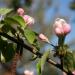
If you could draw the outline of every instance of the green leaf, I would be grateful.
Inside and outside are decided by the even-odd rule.
[[[35,38],[33,45],[36,49],[38,51],[40,51],[40,42],[36,39]]]
[[[29,60],[33,61],[37,59],[37,55],[33,54],[32,58]]]
[[[5,15],[12,11],[14,9],[6,8],[0,8],[0,15]]]
[[[16,29],[15,29],[10,25],[6,24],[2,26],[2,31],[8,33],[10,30],[11,32],[11,33],[15,34],[16,33]]]
[[[45,63],[48,57],[49,57],[50,51],[48,51],[50,50],[46,51],[43,55],[41,59],[41,71],[43,71]]]
[[[44,68],[45,63],[48,57],[49,57],[50,51],[48,51],[50,50],[46,51],[43,55],[41,59],[40,58],[37,64],[37,69],[38,75],[41,75]]]
[[[33,44],[35,39],[36,39],[36,35],[35,34],[32,30],[28,29],[25,29],[24,31],[24,35],[30,44]]]
[[[26,26],[24,19],[20,16],[15,16],[11,17],[6,17],[5,19],[5,23],[9,24],[9,25],[13,24],[17,24],[21,26],[19,27],[25,28]]]
[[[38,75],[41,75],[41,60],[39,58],[39,60],[36,66],[37,66],[37,71]]]
[[[2,53],[5,59],[5,63],[6,62],[10,61],[13,57],[15,52],[15,49],[12,43],[9,43],[3,51],[2,49]]]
[[[68,51],[67,50],[65,57],[64,55],[64,59],[63,63],[64,61],[64,66],[67,70],[72,71],[74,67],[73,66],[73,56],[72,52]],[[75,64],[75,63],[74,62],[74,64]]]
[[[0,37],[0,50],[6,49],[5,48],[8,44],[6,40],[3,40],[3,37]]]

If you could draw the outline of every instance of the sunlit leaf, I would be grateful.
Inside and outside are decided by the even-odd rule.
[[[37,64],[37,69],[38,75],[41,75],[44,68],[44,66],[48,57],[49,57],[50,51],[46,51],[43,55],[41,59],[40,58]]]
[[[9,25],[13,24],[17,24],[21,26],[19,27],[25,28],[26,26],[24,19],[20,16],[15,16],[11,17],[6,17],[5,19],[5,23],[8,23]]]
[[[41,59],[41,71],[43,71],[44,67],[45,64],[48,57],[49,57],[50,51],[46,51],[43,55]]]
[[[64,66],[67,70],[72,71],[74,67],[73,66],[73,56],[72,52],[68,51],[67,51],[66,55],[64,57]]]
[[[0,8],[0,15],[5,15],[12,11],[14,9],[6,8]]]
[[[39,58],[39,60],[36,66],[37,66],[37,71],[38,75],[41,75],[41,60]]]
[[[24,35],[30,44],[33,44],[35,39],[36,39],[36,35],[35,34],[32,30],[28,29],[25,29],[24,31]]]

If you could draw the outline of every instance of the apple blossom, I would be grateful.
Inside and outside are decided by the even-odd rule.
[[[22,17],[27,25],[31,25],[34,24],[34,18],[32,18],[32,17],[28,15],[24,15],[24,9],[20,8],[17,10],[18,15]]]
[[[20,16],[23,16],[24,14],[24,9],[20,8],[19,9],[18,7],[17,12]]]
[[[53,27],[54,29],[55,34],[58,36],[63,36],[68,34],[71,30],[71,26],[63,19],[57,18],[55,22]]]
[[[41,34],[43,33],[39,34],[39,37],[41,40],[49,43],[49,41],[47,37],[43,34]]]
[[[26,24],[30,25],[34,24],[34,19],[28,15],[24,15],[23,18],[26,23]]]

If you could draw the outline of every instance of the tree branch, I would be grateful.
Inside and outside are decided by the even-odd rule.
[[[29,46],[19,41],[13,37],[12,37],[5,33],[1,32],[0,31],[0,35],[6,38],[7,38],[12,41],[18,44],[19,44],[26,49],[36,55],[37,55],[37,57],[41,58],[42,56],[43,55],[39,52],[35,52],[32,47]],[[62,70],[60,66],[60,65],[48,58],[47,62],[50,64],[51,64],[58,68]],[[68,74],[68,73],[64,68],[63,70],[64,72]],[[71,75],[73,75],[72,73]]]

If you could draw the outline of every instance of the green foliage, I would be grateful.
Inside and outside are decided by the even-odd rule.
[[[44,65],[48,57],[49,57],[50,51],[46,51],[43,55],[41,59],[41,71],[43,71],[44,67]]]
[[[15,51],[14,47],[12,43],[9,43],[3,51],[2,49],[2,53],[5,59],[5,62],[7,62],[11,60],[13,58]]]
[[[29,30],[28,28],[24,30],[24,35],[30,44],[33,44],[36,38],[36,36],[34,32],[30,29]]]
[[[13,9],[7,8],[0,8],[0,15],[5,15],[11,12]]]
[[[4,39],[0,38],[0,47],[1,57],[1,61],[4,62],[4,61],[7,62],[11,60],[14,54],[15,50],[15,45],[14,47],[13,43],[8,43],[7,40],[2,40]]]
[[[27,40],[30,44],[34,44],[35,38],[36,40],[36,36],[35,32],[34,32],[30,29],[27,27],[25,26],[27,26],[24,20],[21,16],[15,15],[13,16],[8,16],[4,17],[4,18],[0,23],[1,23],[0,26],[0,32],[2,32],[8,34],[10,35],[8,36],[13,36],[14,38],[18,38],[14,35],[18,33],[16,32],[21,33],[23,33],[19,35],[22,35],[20,37],[24,36],[25,40],[26,38]],[[1,55],[1,60],[7,62],[11,60],[14,54],[15,50],[14,48],[16,48],[12,45],[15,43],[11,42],[10,44],[8,39],[4,40],[3,38],[4,37],[0,38],[0,48],[1,52],[0,57]],[[1,15],[5,15],[9,13],[11,11],[4,9],[6,8],[0,10],[1,11]],[[3,10],[6,10],[6,12],[2,14]]]
[[[44,68],[44,66],[49,56],[50,52],[51,51],[46,51],[41,58],[37,64],[37,69],[38,75],[41,75]]]
[[[38,38],[39,34],[31,30],[25,22],[23,18],[22,17],[17,15],[10,16],[6,15],[9,14],[12,10],[13,9],[1,8],[0,11],[1,18],[3,17],[1,16],[5,16],[2,18],[4,19],[0,19],[0,33],[4,33],[9,35],[5,36],[8,38],[5,38],[1,36],[0,37],[0,61],[3,62],[7,62],[11,61],[11,60],[13,57],[15,53],[15,51],[16,53],[18,49],[16,50],[16,43],[14,46],[14,42],[13,44],[12,39],[16,41],[19,41],[19,43],[21,38],[21,41],[22,39],[21,44],[24,42],[25,43],[26,41],[26,43],[28,42],[31,47],[32,45],[32,48],[28,46],[27,45],[28,49],[30,49],[33,54],[34,52],[33,58],[30,60],[34,60],[39,57],[40,57],[40,58],[36,66],[37,66],[37,69],[38,75],[41,75],[44,69],[44,66],[49,57],[50,53],[50,51],[43,52],[45,53],[41,55],[43,56],[41,56],[40,52],[39,54],[40,48],[40,44],[38,40]],[[68,46],[64,44],[65,40],[65,39],[64,37],[60,37],[60,39],[58,36],[58,45],[54,46],[56,56],[60,59],[62,59],[59,57],[63,57],[64,60],[63,61],[64,64],[61,66],[65,66],[63,67],[68,71],[73,71],[75,68],[75,52],[72,52],[68,50],[69,47]],[[8,39],[9,36],[11,39],[11,43]],[[20,47],[20,43],[18,48],[23,49],[23,47]],[[54,63],[53,60],[51,63],[55,64]],[[21,51],[20,49],[20,53],[22,53]]]
[[[64,57],[64,67],[69,71],[70,71],[74,70],[74,66],[72,65],[74,65],[73,60],[73,56],[72,52],[68,51],[67,51]]]
[[[7,33],[11,32],[13,34],[17,33],[16,32],[16,30],[11,26],[7,24],[6,24],[4,25],[3,25],[1,29],[2,29],[2,31]]]
[[[20,25],[20,27],[25,28],[26,26],[24,19],[20,16],[15,16],[11,17],[6,17],[4,21],[6,22],[4,23],[10,24],[8,25],[15,24]]]
[[[38,75],[41,75],[41,60],[39,58],[39,60],[36,66],[37,66],[37,71]]]

